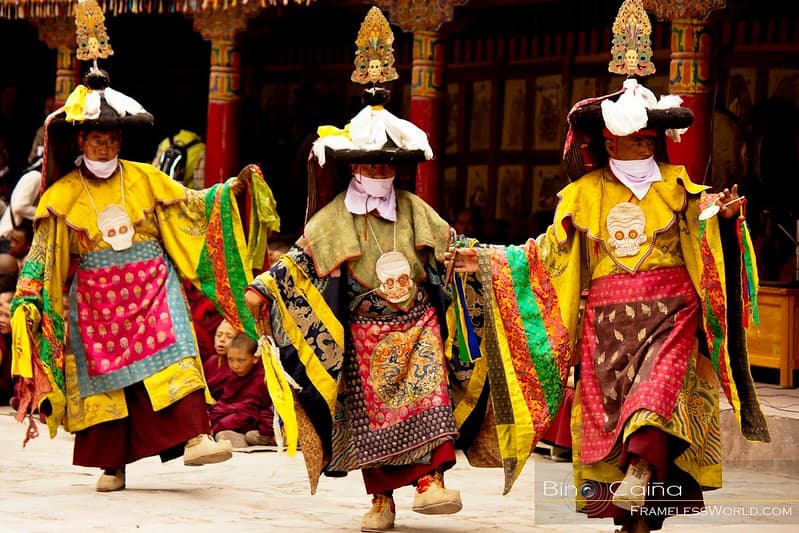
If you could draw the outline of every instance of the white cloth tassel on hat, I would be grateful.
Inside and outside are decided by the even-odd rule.
[[[383,109],[366,106],[350,121],[350,136],[354,145],[363,150],[377,150],[382,148],[387,141],[386,126],[383,112],[389,113]]]
[[[134,99],[124,94],[109,87],[104,89],[104,95],[107,103],[121,116],[130,115],[134,115],[147,112],[135,99]]]
[[[407,150],[422,150],[427,160],[433,159],[433,152],[425,132],[409,121],[397,117],[384,108],[377,106],[365,106],[351,121],[349,127],[349,138],[343,134],[337,135],[327,135],[316,140],[311,148],[321,167],[326,163],[325,150],[328,146],[334,150],[350,149],[357,150],[378,151],[382,149],[390,137],[397,147]]]
[[[601,109],[606,128],[616,136],[627,136],[646,127],[648,120],[647,107],[654,107],[657,101],[653,93],[648,89],[639,85],[635,79],[626,79],[623,84],[625,91],[616,101],[607,100],[601,101]]]
[[[420,128],[408,121],[395,116],[386,110],[382,110],[383,119],[387,133],[397,146],[410,150],[422,150],[427,160],[433,159],[433,151],[429,144],[426,133]]]
[[[656,107],[660,109],[664,109],[674,107],[680,107],[683,100],[679,95],[662,95]],[[665,130],[665,135],[675,142],[681,142],[681,135],[685,133],[689,128],[673,128]]]
[[[681,106],[682,98],[677,95],[662,95],[658,101],[651,90],[638,84],[636,79],[628,79],[623,82],[624,91],[617,101],[605,100],[601,102],[601,109],[606,128],[616,136],[627,136],[647,127],[648,120],[647,109],[667,109]],[[687,127],[678,129],[667,129],[665,133],[670,138],[676,142],[680,142],[680,136],[687,131]]]
[[[333,136],[322,137],[313,142],[312,149],[313,153],[318,161],[320,166],[324,166],[326,162],[326,155],[325,150],[327,146],[334,150],[353,149],[357,148],[350,139],[343,135],[331,135]]]
[[[101,91],[87,91],[85,98],[83,113],[85,119],[92,120],[99,118],[101,107]]]

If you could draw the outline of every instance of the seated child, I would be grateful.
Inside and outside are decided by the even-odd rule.
[[[225,382],[232,374],[227,363],[227,354],[229,345],[233,339],[238,333],[227,320],[222,320],[216,329],[214,340],[214,347],[215,353],[203,363],[203,367],[206,380],[211,396],[217,401],[221,395]]]
[[[230,440],[234,448],[240,448],[255,444],[274,444],[273,419],[273,411],[267,387],[264,381],[264,369],[257,348],[256,342],[244,333],[239,333],[230,343],[227,353],[227,361],[232,374],[225,382],[222,394],[217,403],[209,408],[209,416],[212,427],[212,433],[217,440]]]

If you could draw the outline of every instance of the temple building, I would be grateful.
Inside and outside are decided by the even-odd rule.
[[[395,29],[398,81],[393,83],[390,106],[397,115],[407,117],[427,132],[437,158],[420,166],[415,191],[452,222],[466,208],[480,214],[483,235],[493,242],[520,242],[545,230],[565,178],[560,165],[570,106],[578,100],[620,89],[624,76],[609,72],[614,20],[623,0],[249,0],[99,0],[116,54],[104,62],[113,86],[137,98],[157,118],[153,131],[126,144],[127,157],[148,160],[165,133],[180,126],[200,133],[207,142],[206,182],[222,181],[249,162],[260,163],[276,196],[286,232],[297,235],[304,221],[307,155],[319,123],[341,126],[359,109],[360,86],[349,82],[355,47],[345,36],[354,35],[371,5],[380,7]],[[747,217],[759,248],[759,271],[766,287],[763,308],[768,309],[772,290],[776,314],[798,315],[778,328],[784,346],[762,346],[791,354],[763,365],[782,365],[787,380],[799,358],[793,338],[799,319],[799,267],[796,262],[799,228],[799,3],[780,0],[642,0],[651,21],[652,61],[656,71],[643,81],[657,94],[679,94],[696,118],[681,144],[668,147],[671,162],[686,165],[693,180],[721,188],[737,183],[747,199]],[[73,0],[0,0],[0,41],[4,57],[0,72],[1,116],[27,147],[43,117],[47,96],[61,104],[82,75],[75,54]]]

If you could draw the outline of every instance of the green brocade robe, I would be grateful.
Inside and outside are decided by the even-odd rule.
[[[456,446],[464,449],[471,464],[505,468],[505,492],[509,491],[540,435],[545,431],[560,403],[562,384],[569,366],[563,326],[544,294],[553,294],[548,279],[536,255],[520,252],[514,259],[514,267],[520,264],[517,282],[531,292],[522,315],[510,318],[505,333],[530,339],[526,352],[510,354],[505,337],[486,341],[484,351],[470,351],[465,344],[467,336],[456,334],[460,309],[471,308],[478,327],[471,327],[472,336],[480,335],[484,294],[492,284],[461,286],[460,304],[452,306],[451,289],[443,287],[443,260],[451,235],[449,225],[417,196],[397,190],[397,249],[409,259],[413,280],[426,292],[438,315],[447,359],[452,410],[459,433]],[[299,438],[308,470],[312,494],[330,458],[332,426],[337,414],[337,396],[341,392],[348,319],[347,281],[350,276],[367,289],[378,286],[373,267],[380,251],[364,246],[370,231],[363,217],[352,215],[345,209],[343,193],[313,216],[296,246],[250,285],[268,299],[276,350],[264,358],[270,394],[283,421],[291,451]],[[502,310],[491,308],[485,316],[502,322]]]

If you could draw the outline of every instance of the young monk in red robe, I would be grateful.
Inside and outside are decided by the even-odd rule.
[[[210,407],[209,416],[212,426],[212,432],[217,440],[230,440],[235,449],[252,444],[274,444],[272,424],[273,420],[273,411],[267,387],[264,381],[264,369],[259,356],[256,352],[257,344],[247,334],[239,333],[230,343],[227,354],[227,361],[230,371],[230,375],[224,384],[222,394],[217,403]]]
[[[215,353],[203,363],[203,369],[209,391],[214,400],[219,400],[220,396],[222,395],[225,383],[232,374],[227,361],[227,356],[228,348],[233,339],[239,332],[226,320],[222,320],[216,329],[213,341],[213,345]]]

